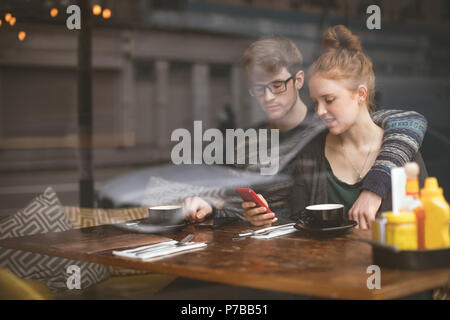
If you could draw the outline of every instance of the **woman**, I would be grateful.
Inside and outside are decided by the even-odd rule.
[[[325,51],[311,66],[308,73],[310,96],[315,105],[317,114],[328,127],[328,131],[316,137],[297,157],[295,161],[294,186],[292,194],[291,209],[295,213],[309,205],[327,203],[343,203],[347,210],[351,208],[360,194],[364,178],[374,163],[382,144],[383,130],[374,123],[370,115],[374,110],[375,77],[370,59],[363,53],[359,38],[344,26],[334,26],[325,31],[323,38],[323,44]],[[353,209],[348,212],[349,218],[358,222],[358,227],[365,229],[370,228],[370,222],[375,219],[375,214],[360,214]],[[386,198],[382,200],[378,209],[385,211],[389,210],[393,204],[389,193]],[[426,170],[419,152],[415,160],[421,168],[421,183],[426,175]],[[244,216],[251,216],[251,205],[243,202]]]

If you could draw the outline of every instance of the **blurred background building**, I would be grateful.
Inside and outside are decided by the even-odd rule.
[[[172,0],[94,0],[90,2],[93,10],[93,126],[94,134],[93,165],[98,170],[112,169],[106,176],[113,176],[120,168],[146,166],[169,161],[171,148],[170,135],[175,128],[192,128],[194,120],[203,120],[203,128],[245,127],[263,119],[264,115],[250,98],[239,70],[239,56],[250,42],[264,35],[281,34],[294,40],[303,54],[306,68],[318,56],[321,33],[328,26],[342,23],[361,36],[365,50],[372,59],[375,67],[378,106],[399,109],[415,110],[426,116],[429,122],[429,129],[422,149],[429,173],[438,177],[445,188],[450,189],[450,177],[447,169],[450,157],[449,101],[450,95],[450,3],[446,0],[407,0],[399,1],[377,0]],[[76,181],[78,164],[77,89],[77,31],[66,28],[67,7],[77,1],[63,0],[1,0],[0,5],[0,143],[0,198],[9,200],[35,191],[34,185],[50,185],[52,181],[67,186]],[[367,30],[367,6],[377,4],[381,9],[381,30]],[[75,186],[59,190],[63,192],[77,192]],[[302,90],[301,95],[308,102],[308,90]],[[52,180],[56,171],[63,172],[59,178]],[[31,178],[41,174],[39,182]]]

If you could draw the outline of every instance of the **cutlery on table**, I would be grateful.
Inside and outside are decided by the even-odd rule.
[[[182,246],[189,244],[189,241],[193,239],[195,235],[194,234],[190,234],[186,236],[186,237],[179,241],[174,240],[166,242],[161,243],[158,245],[153,246],[149,248],[147,248],[133,252],[136,256],[140,256],[141,255],[149,253],[147,252],[158,250],[164,248],[168,246],[173,246],[177,247]]]
[[[248,232],[242,233],[239,234],[238,237],[231,239],[234,240],[242,240],[251,237],[255,235],[265,235],[269,234],[274,231],[284,230],[285,229],[290,228],[296,224],[294,223],[289,223],[283,225],[275,226],[257,230],[249,230]]]
[[[133,249],[125,250],[125,252],[130,254],[135,253],[137,253],[148,250],[149,249],[158,248],[173,244],[177,243],[177,241],[175,240],[170,240],[162,242],[161,242],[154,244],[149,245],[140,247]]]

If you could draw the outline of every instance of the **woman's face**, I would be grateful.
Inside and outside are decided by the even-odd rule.
[[[328,126],[330,133],[337,135],[347,131],[357,120],[360,110],[359,100],[360,98],[359,93],[348,89],[348,83],[343,80],[333,80],[325,78],[317,73],[309,81],[310,97],[314,103],[316,112],[323,122]]]

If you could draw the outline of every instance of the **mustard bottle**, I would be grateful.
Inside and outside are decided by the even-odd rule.
[[[425,211],[426,216],[425,223],[425,245],[426,249],[433,249],[446,248],[450,247],[449,226],[448,224],[450,219],[450,210],[449,205],[443,196],[443,190],[439,187],[437,179],[432,177],[426,179],[424,187],[421,191],[421,202]]]
[[[392,212],[388,212],[386,215],[387,224],[386,225],[386,243],[397,247],[402,250],[417,250],[418,243],[417,242],[417,236],[416,215],[411,211],[400,211],[399,214],[395,214]]]
[[[406,181],[406,195],[402,209],[414,212],[416,216],[417,236],[418,245],[418,249],[421,250],[425,249],[425,218],[426,220],[425,213],[419,195],[419,173],[420,169],[417,163],[413,162],[408,162],[404,167],[407,180]]]

